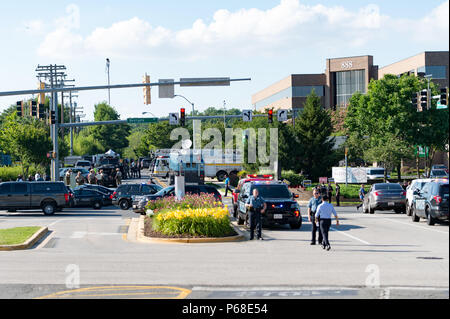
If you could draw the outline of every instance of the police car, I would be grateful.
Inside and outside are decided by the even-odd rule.
[[[302,224],[302,219],[300,211],[300,207],[294,198],[299,197],[290,192],[286,184],[278,181],[252,181],[244,184],[238,192],[237,211],[238,224],[249,223],[248,215],[248,211],[245,205],[246,201],[252,194],[254,189],[258,189],[260,195],[265,201],[267,205],[267,208],[264,214],[262,214],[262,222],[263,226],[268,226],[278,224],[289,224],[292,229],[299,229]]]
[[[427,182],[421,190],[416,190],[415,193],[416,196],[412,206],[412,222],[419,222],[421,218],[427,218],[427,225],[434,225],[436,221],[449,221],[449,207],[448,203],[449,199],[449,184],[448,179],[443,179]]]

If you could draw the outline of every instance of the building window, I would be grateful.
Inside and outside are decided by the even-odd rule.
[[[335,105],[340,106],[347,105],[350,98],[355,92],[366,93],[365,70],[355,70],[351,71],[334,72],[335,86],[334,90],[335,92],[334,96],[335,98]]]
[[[314,90],[316,95],[320,97],[320,96],[324,96],[324,86],[295,86],[297,87],[292,87],[292,92],[293,92],[292,96],[295,97],[305,97],[309,96],[312,92]]]
[[[446,66],[422,66],[417,69],[417,73],[425,73],[425,75],[432,75],[432,78],[435,79],[446,79]]]

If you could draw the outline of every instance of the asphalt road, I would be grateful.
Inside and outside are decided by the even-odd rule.
[[[353,207],[337,208],[341,221],[341,226],[334,225],[330,234],[332,249],[326,252],[319,246],[310,246],[310,224],[305,217],[306,209],[302,206],[303,225],[299,231],[283,226],[263,230],[264,241],[246,241],[229,243],[175,244],[148,244],[132,242],[127,238],[128,226],[132,218],[138,217],[131,211],[123,211],[115,207],[99,209],[67,209],[51,217],[44,216],[40,211],[9,213],[0,210],[0,228],[47,225],[51,233],[32,249],[23,251],[0,251],[0,298],[181,298],[449,298],[449,223],[428,227],[425,222],[414,223],[405,215],[398,215],[391,212],[378,212],[374,215],[363,215]],[[230,196],[223,200],[231,207]]]

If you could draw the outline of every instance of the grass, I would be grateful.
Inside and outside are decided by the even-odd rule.
[[[37,226],[33,226],[31,227],[20,227],[5,229],[0,229],[0,245],[12,245],[21,244],[24,242],[40,229],[41,228]]]
[[[351,184],[347,185],[343,184],[340,184],[340,189],[341,199],[344,198],[350,198],[354,199],[355,198],[359,198],[359,190],[361,185],[359,184]],[[335,195],[335,184],[332,184],[333,190],[333,199]],[[365,185],[365,190],[368,191],[370,187],[371,186]],[[309,191],[313,190],[313,187],[308,187],[305,189]]]

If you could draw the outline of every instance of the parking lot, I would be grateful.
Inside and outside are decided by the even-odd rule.
[[[262,230],[265,241],[246,241],[229,243],[177,244],[144,244],[130,241],[127,236],[131,219],[138,217],[131,210],[125,211],[111,206],[96,210],[88,208],[67,209],[52,216],[44,216],[41,211],[8,213],[4,211],[0,212],[0,228],[24,226],[48,226],[50,233],[31,250],[0,252],[0,298],[77,297],[78,292],[63,293],[73,287],[95,291],[105,286],[116,289],[109,297],[130,298],[154,298],[169,292],[154,287],[169,287],[174,295],[185,298],[311,298],[319,297],[346,298],[416,298],[427,297],[448,298],[449,266],[449,223],[428,226],[424,220],[414,224],[408,216],[388,211],[370,215],[357,212],[355,207],[338,207],[341,226],[333,225],[330,234],[332,249],[326,252],[319,246],[310,246],[311,226],[306,217],[306,208],[302,205],[303,225],[299,230],[291,230],[287,225]],[[89,293],[89,297],[98,298],[106,293]],[[230,196],[223,201],[231,207]],[[148,290],[135,292],[144,287]],[[74,279],[79,278],[79,286]]]

